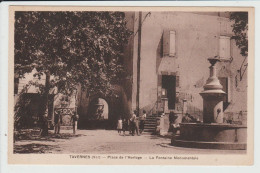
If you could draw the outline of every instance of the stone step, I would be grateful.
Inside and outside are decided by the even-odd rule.
[[[143,131],[141,134],[142,136],[149,135],[153,134],[153,132],[149,132]]]
[[[158,117],[154,117],[150,116],[151,117],[146,117],[146,119],[156,119]]]
[[[156,124],[156,121],[148,121],[146,122],[144,123],[146,124]]]
[[[155,130],[155,128],[147,128],[149,129],[145,128],[144,131],[145,131],[149,130],[147,131]]]
[[[148,122],[150,123],[145,123],[145,125],[156,125],[158,123],[154,122]]]
[[[145,123],[144,127],[156,127],[158,125],[146,125]]]
[[[155,132],[157,124],[157,120],[158,116],[156,115],[150,115],[152,116],[147,116],[145,121],[144,128],[144,132],[142,133],[149,133],[151,134]]]
[[[156,129],[154,128],[145,128],[144,131],[154,131]]]
[[[158,123],[145,123],[145,125],[156,125]]]
[[[145,122],[156,122],[156,119],[146,119]]]
[[[147,119],[144,121],[156,121],[158,119]]]
[[[148,132],[152,133],[155,132],[155,129],[151,129],[147,130],[149,129],[144,129],[144,132]]]
[[[144,129],[153,129],[151,128],[155,129],[157,127],[155,126],[145,126]]]
[[[156,121],[145,121],[145,124],[156,124]]]
[[[146,124],[143,126],[158,126],[155,124]]]
[[[149,128],[153,127],[154,129],[156,126],[157,125],[152,126],[148,126],[144,125],[144,128],[147,128],[145,127]]]
[[[146,125],[143,127],[156,127],[158,125]]]
[[[155,120],[157,118],[155,117],[146,117],[146,120]]]

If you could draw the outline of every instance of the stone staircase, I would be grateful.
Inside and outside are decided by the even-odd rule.
[[[157,115],[156,114],[152,114],[154,115],[147,116],[145,122],[144,129],[144,133],[154,133],[156,129],[157,124],[156,124],[157,122],[156,121]]]

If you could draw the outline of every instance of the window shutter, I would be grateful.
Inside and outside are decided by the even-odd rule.
[[[226,36],[220,36],[219,41],[219,54],[220,58],[229,59],[231,56],[231,50],[230,37]]]
[[[170,45],[169,40],[169,31],[164,31],[163,34],[163,56],[168,56],[169,54],[169,43]]]
[[[163,37],[163,56],[167,56],[174,57],[176,54],[176,32],[172,30],[171,31],[167,30],[165,32],[164,30]]]

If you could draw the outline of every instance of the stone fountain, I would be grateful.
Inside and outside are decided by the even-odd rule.
[[[204,86],[204,90],[200,94],[203,99],[203,123],[180,123],[180,136],[174,135],[171,142],[173,146],[188,147],[195,148],[216,149],[239,150],[245,150],[247,145],[246,146],[247,138],[247,127],[243,125],[232,124],[224,123],[223,116],[223,98],[226,93],[222,89],[222,87],[216,74],[216,69],[215,65],[219,60],[217,57],[207,59],[211,63],[210,70],[210,76]]]

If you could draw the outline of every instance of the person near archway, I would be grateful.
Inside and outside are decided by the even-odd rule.
[[[127,131],[128,127],[128,120],[125,118],[123,118],[122,126],[123,136],[125,136],[125,131]]]
[[[122,128],[122,119],[123,118],[119,117],[117,125],[117,129],[119,134],[121,134]]]
[[[139,131],[138,120],[136,116],[137,112],[135,109],[130,119],[131,127],[131,132],[133,137],[135,134],[135,130],[136,132],[139,137]]]

